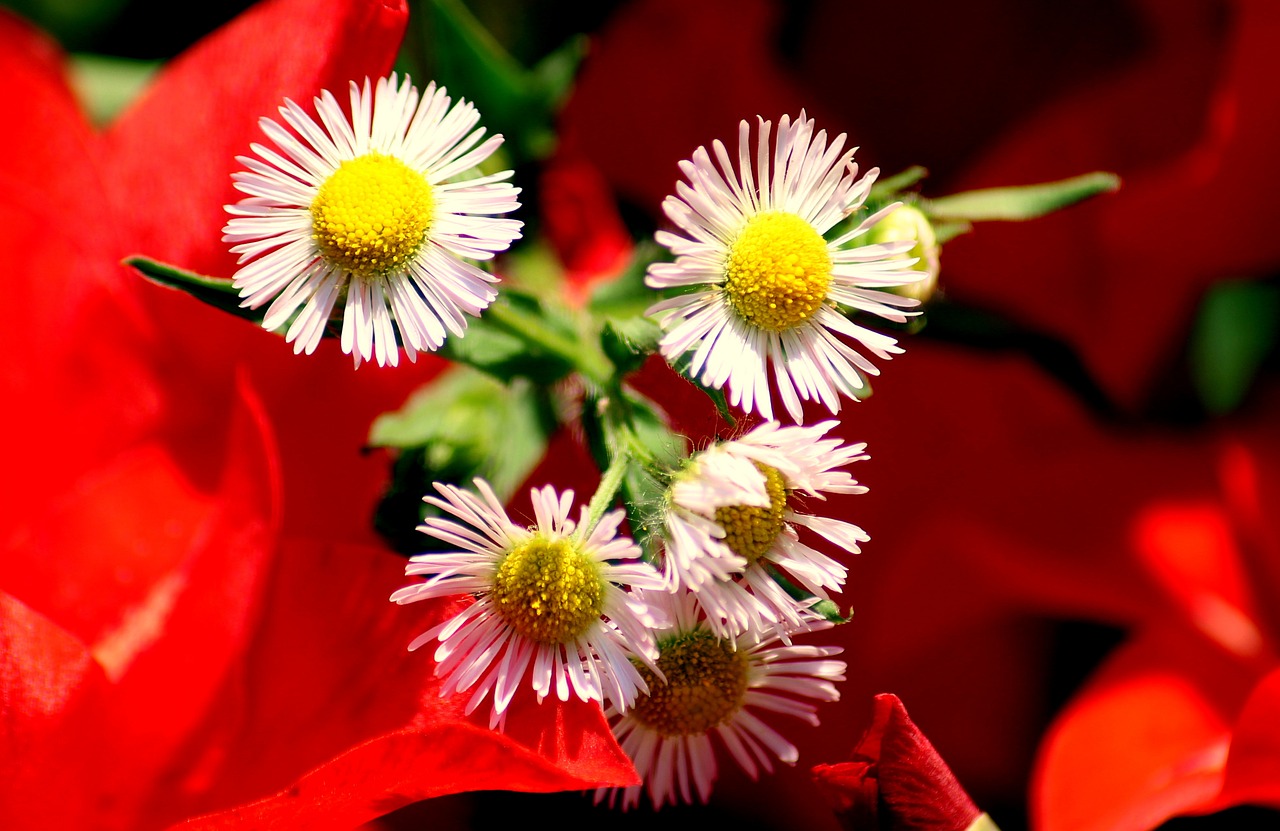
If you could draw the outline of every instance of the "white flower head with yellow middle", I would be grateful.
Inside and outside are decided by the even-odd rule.
[[[649,564],[637,559],[641,551],[629,538],[617,536],[623,511],[607,513],[589,529],[585,507],[579,524],[570,519],[573,491],[558,494],[549,486],[531,491],[536,523],[531,529],[512,523],[489,484],[476,478],[477,494],[446,484],[435,484],[440,497],[428,496],[425,501],[457,519],[429,517],[419,530],[458,548],[454,551],[416,555],[406,567],[406,575],[429,575],[427,580],[395,591],[390,600],[400,604],[441,597],[470,594],[476,600],[457,615],[418,636],[408,645],[411,651],[437,639],[435,675],[442,677],[441,696],[472,691],[465,712],[470,713],[492,692],[491,727],[500,724],[510,702],[527,677],[539,701],[553,693],[563,702],[571,692],[580,699],[608,702],[625,711],[647,687],[632,659],[651,667],[656,656],[652,630],[663,622],[633,593],[623,589],[661,588],[665,581]]]
[[[865,385],[865,376],[879,372],[870,360],[840,338],[849,338],[884,360],[901,351],[893,338],[849,321],[840,305],[901,323],[918,301],[885,291],[923,278],[901,255],[912,246],[904,241],[851,246],[897,206],[886,206],[829,241],[824,236],[862,207],[879,172],[875,168],[860,178],[843,133],[828,145],[825,131],[813,132],[813,122],[802,112],[796,120],[780,119],[773,148],[769,147],[772,123],[760,118],[758,142],[753,146],[747,121],[740,122],[736,163],[720,140],[713,143],[714,157],[703,146],[679,166],[686,179],[663,204],[665,213],[684,235],[660,230],[655,238],[675,255],[675,262],[650,265],[645,284],[653,288],[683,290],[647,310],[666,331],[659,348],[670,363],[689,353],[688,375],[717,390],[728,384],[730,403],[773,420],[769,365],[785,409],[797,423],[803,421],[802,400],[818,400],[834,414],[840,410],[841,396],[854,397]]]
[[[838,422],[829,421],[809,426],[785,426],[769,421],[736,439],[719,443],[692,456],[668,486],[663,525],[663,569],[669,585],[694,592],[707,615],[707,626],[722,638],[745,632],[785,634],[806,624],[809,603],[797,601],[778,580],[783,578],[819,601],[844,585],[846,566],[802,540],[796,528],[805,528],[850,553],[859,553],[859,544],[870,539],[862,529],[846,521],[808,513],[799,505],[800,497],[823,499],[827,493],[859,494],[867,491],[842,467],[867,458],[864,444],[843,445],[839,439],[823,438]]]
[[[839,648],[783,643],[775,636],[759,637],[749,634],[725,638],[708,629],[694,594],[683,590],[673,593],[642,593],[672,624],[657,634],[658,671],[642,668],[650,689],[625,714],[612,707],[606,709],[616,738],[643,778],[643,786],[596,791],[596,801],[622,802],[624,809],[636,806],[644,789],[656,808],[679,802],[707,801],[718,774],[716,742],[721,743],[738,765],[754,780],[761,771],[772,772],[774,758],[790,765],[798,762],[798,749],[769,723],[780,714],[818,725],[816,702],[836,702],[840,696],[834,682],[844,681],[846,663],[833,658],[843,650]],[[793,635],[829,628],[831,623],[810,615]]]
[[[463,336],[469,316],[477,316],[496,298],[495,277],[470,262],[490,259],[520,237],[521,222],[499,216],[517,209],[519,190],[507,183],[511,170],[476,176],[473,170],[500,147],[502,136],[485,138],[474,106],[462,100],[453,105],[445,90],[430,83],[422,93],[394,76],[350,85],[350,117],[329,90],[313,100],[319,122],[288,98],[278,110],[285,126],[265,117],[259,123],[278,151],[253,143],[253,156],[236,157],[248,169],[233,174],[236,188],[249,196],[226,210],[232,215],[222,237],[240,257],[241,267],[232,279],[245,307],[256,309],[269,302],[262,325],[273,332],[287,324],[286,338],[297,352],[313,353],[341,305],[341,347],[356,360],[397,365],[401,345],[412,361],[418,352],[438,350],[448,334]]]

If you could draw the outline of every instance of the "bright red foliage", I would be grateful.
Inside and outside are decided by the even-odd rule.
[[[64,79],[62,55],[40,35],[12,17],[0,15],[0,66],[11,120],[0,139],[0,232],[9,263],[0,427],[9,438],[0,540],[0,815],[6,828],[162,828],[203,813],[197,827],[351,827],[419,799],[467,789],[554,790],[633,782],[634,771],[614,742],[597,706],[531,704],[502,736],[462,716],[458,702],[439,699],[429,655],[407,655],[405,645],[445,608],[400,609],[386,599],[404,580],[402,559],[376,547],[367,517],[385,478],[385,461],[361,452],[369,422],[437,371],[435,360],[395,373],[351,369],[350,359],[328,344],[310,359],[294,357],[281,339],[145,281],[119,263],[139,253],[226,277],[234,266],[219,239],[236,155],[260,138],[256,123],[287,95],[298,100],[388,71],[404,30],[407,11],[400,0],[273,0],[256,7],[175,60],[135,105],[101,134],[85,122]]]

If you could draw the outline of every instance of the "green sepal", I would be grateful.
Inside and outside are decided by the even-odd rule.
[[[658,351],[658,345],[663,333],[660,327],[648,317],[630,317],[619,319],[611,318],[605,321],[601,334],[601,344],[605,353],[621,375],[627,374],[639,368],[649,356]]]
[[[633,456],[623,480],[622,493],[628,513],[628,519],[637,543],[648,553],[660,549],[670,472],[677,468],[685,456],[687,448],[686,439],[674,433],[656,403],[636,393],[630,393],[627,402],[630,414],[630,440],[633,444]]]
[[[372,425],[368,441],[369,446],[396,450],[392,481],[375,514],[375,527],[399,550],[407,554],[428,549],[432,541],[415,529],[426,517],[439,512],[422,500],[423,495],[434,494],[433,482],[446,482],[470,489],[473,477],[481,477],[490,483],[501,500],[507,501],[545,455],[549,437],[556,427],[553,405],[543,390],[520,378],[507,385],[470,367],[458,366],[447,371],[432,383],[416,392],[400,410],[379,416]]]
[[[483,114],[488,129],[506,136],[519,161],[535,160],[548,155],[555,143],[554,116],[571,88],[579,64],[586,51],[586,38],[573,37],[531,69],[526,69],[503,47],[460,0],[428,0],[423,18],[427,42],[424,56],[431,65],[424,68],[437,82],[474,103]]]
[[[241,299],[231,280],[205,276],[140,256],[133,256],[123,260],[125,264],[134,268],[151,281],[164,286],[182,291],[207,304],[238,317],[261,324],[265,314],[265,310],[244,308],[240,305]]]
[[[986,221],[995,220],[1018,221],[1036,218],[1072,205],[1099,194],[1116,191],[1120,186],[1120,177],[1108,172],[1094,172],[1058,181],[1031,185],[968,191],[935,199],[921,199],[918,205],[931,219],[969,221]]]
[[[659,550],[667,488],[671,471],[677,468],[686,453],[687,441],[671,431],[665,416],[655,402],[633,391],[627,390],[605,397],[589,400],[583,410],[582,423],[588,447],[597,465],[603,470],[621,453],[629,459],[619,489],[633,539],[639,545],[648,561],[654,561]]]
[[[945,222],[939,222],[933,225],[937,243],[941,245],[957,237],[972,231],[972,224],[968,222],[958,221],[949,221]]]
[[[1193,384],[1205,409],[1214,414],[1223,414],[1236,409],[1246,396],[1260,367],[1277,342],[1277,325],[1280,320],[1280,287],[1272,284],[1249,281],[1230,281],[1217,284],[1208,291],[1199,309],[1190,340],[1189,361]]]

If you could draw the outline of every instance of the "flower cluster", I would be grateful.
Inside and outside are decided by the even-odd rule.
[[[825,437],[837,422],[787,427],[772,419],[771,377],[791,418],[802,421],[801,400],[819,400],[833,412],[877,370],[841,336],[884,358],[899,350],[893,340],[847,318],[863,312],[902,322],[919,301],[883,290],[921,280],[910,238],[873,243],[866,235],[899,204],[864,211],[877,171],[860,177],[842,135],[831,141],[803,114],[781,118],[772,144],[772,121],[759,121],[757,142],[742,122],[736,167],[722,143],[700,149],[681,167],[686,177],[664,206],[670,219],[686,236],[659,230],[656,240],[676,256],[648,267],[647,286],[678,293],[652,304],[647,313],[665,331],[655,349],[713,392],[727,383],[732,403],[769,419],[754,429],[647,473],[663,490],[650,554],[619,533],[624,511],[607,512],[621,482],[616,477],[572,520],[573,492],[544,487],[531,493],[535,522],[529,528],[511,521],[490,482],[476,477],[474,492],[441,482],[425,502],[439,512],[419,528],[448,549],[414,556],[406,573],[427,578],[392,594],[398,604],[463,595],[473,601],[411,642],[411,651],[431,642],[442,695],[468,694],[467,713],[491,698],[490,727],[502,726],[511,701],[527,683],[539,701],[550,695],[604,703],[658,806],[679,794],[690,800],[689,769],[704,801],[715,777],[713,733],[753,777],[773,756],[793,764],[795,750],[750,711],[760,709],[815,721],[812,700],[831,701],[844,668],[833,649],[793,645],[794,638],[828,626],[847,570],[810,536],[851,554],[869,537],[852,523],[811,513],[804,502],[865,491],[843,467],[867,458],[864,447]],[[247,197],[231,207],[224,235],[242,262],[232,284],[249,310],[269,304],[260,322],[309,354],[332,329],[354,361],[396,365],[399,354],[437,350],[497,300],[496,275],[477,267],[520,237],[520,221],[499,216],[518,208],[510,171],[473,173],[503,143],[500,135],[484,140],[475,108],[430,84],[423,93],[393,76],[350,86],[348,112],[329,91],[314,98],[315,117],[290,100],[260,126],[279,150],[254,144],[234,182]],[[634,462],[621,447],[605,448],[619,470]],[[707,684],[718,691],[713,702],[687,692]],[[673,785],[670,754],[679,755],[680,782]]]
[[[419,3],[432,19],[404,40],[412,0],[264,0],[169,65],[61,54],[52,41],[98,17],[86,5],[48,33],[0,12],[0,60],[15,118],[0,165],[0,229],[12,258],[5,417],[12,487],[0,534],[0,812],[5,828],[360,825],[416,801],[465,790],[592,791],[581,812],[711,801],[781,827],[830,824],[821,794],[848,828],[994,829],[957,781],[974,777],[985,802],[1026,806],[1036,828],[1147,831],[1173,817],[1280,803],[1280,629],[1269,607],[1280,585],[1280,448],[1273,429],[1280,249],[1257,197],[1276,176],[1273,65],[1280,15],[1268,0],[1112,5],[1104,26],[1070,27],[1003,15],[982,45],[992,61],[956,61],[944,3],[918,17],[911,53],[947,73],[878,73],[859,96],[832,93],[854,27],[862,66],[901,56],[890,13],[859,6],[633,0],[591,35],[591,48],[521,40],[512,54],[460,3]],[[833,756],[857,735],[862,701],[884,688],[902,695],[954,767],[956,778],[895,696],[877,696],[870,726],[847,759],[743,793],[730,782]],[[1060,622],[1100,620],[1129,632],[1098,669],[1037,676],[1057,650],[1113,637]],[[1071,92],[1019,124],[1026,98],[962,96],[991,85],[1011,57],[1031,87]],[[1016,50],[1028,28],[1053,32],[1055,48],[1102,30],[1129,34],[1075,49]],[[869,446],[894,452],[870,499],[854,474]],[[1002,221],[948,251],[945,293],[939,285],[940,248],[985,220]],[[924,196],[920,162],[965,193]],[[847,136],[859,136],[895,174],[881,178]],[[1125,191],[1043,222],[1024,223],[1117,187]],[[898,337],[927,327],[929,337],[901,361]],[[1169,243],[1192,203],[1201,233]],[[947,143],[918,144],[945,121]],[[1045,700],[1065,702],[1044,730]],[[766,59],[785,41],[786,71]],[[965,100],[961,118],[932,102]]]
[[[828,593],[842,590],[847,567],[815,545],[855,554],[869,537],[855,524],[811,512],[806,501],[865,491],[844,468],[867,457],[864,446],[826,437],[837,422],[786,426],[772,419],[769,366],[788,414],[802,420],[801,399],[818,400],[837,413],[840,395],[853,396],[876,369],[838,336],[850,337],[883,358],[898,350],[892,339],[849,321],[848,313],[864,312],[901,322],[918,300],[884,291],[923,279],[908,252],[915,238],[872,243],[865,236],[900,206],[894,203],[864,212],[877,171],[859,177],[843,135],[831,141],[804,115],[782,119],[771,147],[772,122],[761,120],[755,145],[747,122],[741,124],[737,170],[721,142],[713,145],[720,171],[702,147],[681,167],[688,179],[666,203],[666,213],[688,237],[660,230],[656,238],[676,260],[649,266],[647,286],[680,293],[652,304],[647,313],[666,331],[656,349],[687,373],[713,391],[728,383],[732,403],[770,419],[742,434],[647,472],[662,493],[648,524],[660,528],[646,563],[637,544],[617,536],[623,512],[602,513],[620,484],[608,477],[577,523],[568,519],[573,495],[547,486],[531,494],[536,523],[526,528],[511,522],[489,482],[474,480],[479,495],[442,483],[426,501],[452,518],[431,517],[419,528],[452,550],[415,555],[406,572],[428,577],[393,594],[396,603],[456,595],[469,596],[472,604],[414,640],[410,650],[438,640],[434,656],[446,692],[468,693],[470,711],[492,694],[491,725],[498,725],[526,677],[537,697],[574,695],[606,705],[619,740],[636,764],[654,804],[708,799],[717,771],[715,743],[721,744],[750,776],[772,769],[772,758],[793,765],[798,753],[759,713],[781,714],[817,724],[815,702],[836,700],[845,668],[836,648],[795,644],[794,639],[831,626],[840,616]],[[605,449],[613,471],[636,461],[621,442]],[[622,795],[624,807],[638,803],[638,785]]]

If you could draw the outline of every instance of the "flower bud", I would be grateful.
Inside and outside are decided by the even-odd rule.
[[[924,302],[930,299],[936,290],[940,266],[940,249],[934,229],[925,214],[914,206],[904,204],[876,224],[869,233],[867,240],[869,244],[910,240],[916,240],[916,245],[900,257],[905,259],[916,258],[917,262],[911,267],[926,274],[919,281],[893,288],[896,293]]]
[[[817,765],[812,770],[813,779],[846,829],[892,831],[999,831],[988,815],[979,811],[928,740],[910,719],[900,700],[892,694],[881,694],[874,698],[872,723],[857,743],[849,761],[831,765]]]

